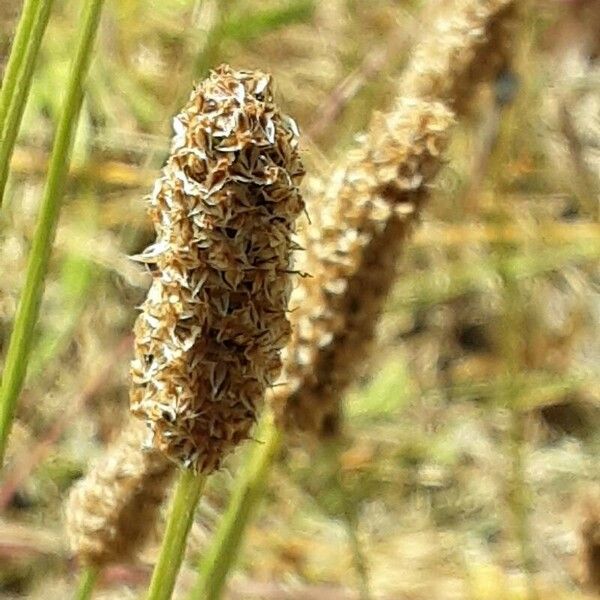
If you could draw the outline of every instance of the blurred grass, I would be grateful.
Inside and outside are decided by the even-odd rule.
[[[35,343],[28,369],[28,377],[36,378],[53,359],[61,355],[72,339],[74,331],[85,308],[87,298],[90,292],[94,278],[94,265],[90,259],[75,253],[67,253],[61,262],[58,280],[62,302],[61,310],[62,314],[57,316],[56,321],[50,324],[52,328],[43,330]],[[91,200],[87,200],[88,212],[86,216],[87,223],[78,222],[78,227],[81,233],[90,240],[94,240],[94,213],[98,211]]]
[[[552,122],[553,91],[566,91],[562,51],[587,38],[574,8],[557,12],[545,2],[531,18],[532,50],[521,58],[522,90],[515,115],[501,122],[499,148],[479,163],[472,159],[486,134],[482,126],[493,110],[490,91],[483,91],[469,122],[459,129],[448,167],[437,185],[436,198],[401,265],[402,275],[388,303],[373,356],[366,361],[364,378],[349,395],[345,413],[348,425],[340,453],[341,483],[352,508],[357,545],[351,553],[340,488],[321,449],[288,445],[278,466],[231,585],[232,594],[251,599],[253,582],[286,582],[297,589],[326,584],[343,593],[356,586],[355,551],[366,556],[373,595],[383,598],[528,598],[506,493],[512,438],[531,503],[527,537],[536,560],[534,577],[540,598],[586,598],[578,574],[578,500],[582,490],[600,478],[598,464],[600,399],[598,291],[599,230],[576,183],[577,174],[558,124]],[[169,121],[193,76],[226,59],[241,67],[270,69],[277,83],[281,100],[306,132],[344,79],[354,74],[374,47],[399,42],[374,79],[363,81],[315,143],[305,141],[306,162],[325,172],[374,110],[384,107],[413,37],[423,25],[417,3],[386,1],[287,2],[159,0],[129,0],[107,4],[72,168],[65,189],[65,206],[22,406],[11,446],[11,465],[29,452],[41,430],[71,408],[69,402],[106,363],[130,328],[147,279],[123,258],[138,251],[151,234],[142,201],[168,148]],[[60,111],[57,91],[65,87],[77,6],[56,0],[12,163],[13,171],[0,226],[0,355],[6,360],[6,345],[45,171],[53,128]],[[9,506],[4,518],[37,532],[61,535],[61,496],[71,481],[115,434],[127,397],[127,360],[114,367]],[[191,552],[200,554],[233,486],[225,473],[209,484]],[[0,569],[6,576],[0,593],[29,593],[40,580],[29,562],[8,560]],[[579,430],[549,419],[548,409],[560,406],[567,416],[584,405],[585,423]],[[523,312],[517,321],[507,320],[506,282],[513,281],[513,303]],[[502,341],[516,345],[514,373],[504,370]],[[47,576],[65,584],[63,556],[49,567]],[[103,597],[124,597],[122,582],[102,591]],[[516,404],[523,421],[511,431],[510,407]],[[40,590],[48,598],[49,581]],[[231,472],[242,459],[234,456]]]
[[[265,34],[270,33],[297,23],[304,23],[310,20],[314,13],[315,0],[295,0],[289,1],[281,6],[270,7],[249,12],[247,8],[237,7],[235,2],[230,0],[219,3],[221,13],[216,24],[209,32],[203,49],[196,57],[193,70],[194,78],[199,79],[205,77],[210,69],[218,64],[221,48],[227,44],[236,43],[240,44],[249,43]]]

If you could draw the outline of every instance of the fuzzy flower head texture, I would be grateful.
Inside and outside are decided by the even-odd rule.
[[[348,154],[346,163],[334,172],[325,185],[312,191],[311,209],[312,221],[301,243],[307,248],[298,267],[312,276],[301,281],[292,298],[293,338],[285,350],[284,373],[275,398],[275,406],[280,422],[286,429],[333,435],[337,434],[340,403],[345,391],[361,371],[374,336],[376,324],[394,277],[396,266],[410,228],[418,217],[429,190],[429,184],[442,164],[442,157],[454,119],[453,113],[440,103],[401,97],[389,113],[375,117],[367,134],[360,137],[358,147]]]
[[[115,562],[131,560],[150,536],[173,471],[173,464],[157,451],[141,452],[140,447],[145,434],[142,424],[134,420],[124,428],[120,436],[91,468],[86,477],[77,483],[71,491],[67,506],[67,532],[71,548],[83,564],[101,566]]]
[[[431,100],[444,101],[458,116],[468,114],[478,84],[493,81],[502,73],[510,69],[515,41],[515,30],[518,24],[518,12],[520,3],[515,0],[454,0],[443,4],[430,29],[415,49],[402,81],[402,88],[405,94]]]
[[[291,270],[295,221],[305,208],[298,187],[304,173],[298,150],[298,130],[293,120],[280,112],[273,102],[271,76],[259,71],[237,71],[223,64],[198,85],[181,113],[175,117],[171,154],[149,199],[149,210],[156,232],[156,241],[137,258],[149,266],[154,279],[135,325],[135,357],[132,363],[131,410],[148,423],[152,445],[183,466],[206,474],[218,468],[224,456],[249,435],[267,390],[277,379],[281,366],[280,352],[291,335],[286,314],[291,287]]]

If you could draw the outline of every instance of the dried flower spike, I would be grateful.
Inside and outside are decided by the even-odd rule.
[[[340,397],[355,377],[372,340],[376,321],[393,280],[396,263],[411,225],[415,220],[428,193],[428,183],[442,164],[441,156],[454,115],[441,104],[411,99],[400,99],[390,113],[378,116],[344,167],[337,170],[325,188],[315,192],[311,227],[306,230],[306,248],[300,268],[310,274],[294,292],[292,300],[293,338],[285,352],[283,381],[285,385],[277,390],[276,407],[285,427],[333,434]]]
[[[122,434],[90,470],[86,477],[74,486],[67,504],[67,531],[71,548],[84,565],[102,566],[111,563],[130,560],[146,541],[156,522],[157,514],[166,493],[173,469],[172,463],[156,450],[141,451],[145,428],[136,419],[126,426]]]
[[[455,0],[437,14],[430,30],[414,51],[400,86],[404,94],[430,100],[439,100],[447,103],[457,115],[464,115],[468,110],[477,84],[492,80],[509,67],[513,51],[514,30],[518,22],[518,2],[514,0]]]
[[[478,83],[493,78],[509,65],[512,28],[516,22],[517,0],[455,0],[418,46],[398,88],[400,99],[389,115],[375,119],[368,134],[359,140],[360,147],[344,168],[338,169],[332,178],[312,194],[314,199],[309,209],[313,222],[302,243],[307,249],[300,269],[311,274],[313,278],[303,280],[293,296],[294,336],[285,356],[283,380],[286,386],[278,390],[276,405],[279,418],[286,427],[335,435],[339,425],[340,399],[346,388],[355,378],[372,339],[376,321],[393,280],[394,268],[411,225],[416,219],[428,191],[427,185],[441,164],[441,154],[454,114],[464,113]]]
[[[132,364],[133,385],[130,398],[133,414],[145,419],[151,432],[153,445],[182,466],[209,473],[218,467],[226,453],[249,436],[266,389],[276,381],[281,367],[280,352],[291,336],[286,313],[291,287],[290,273],[295,221],[305,207],[297,187],[304,173],[297,149],[299,133],[293,120],[281,114],[273,102],[270,75],[256,71],[237,71],[222,65],[194,90],[187,105],[175,119],[171,154],[148,202],[158,239],[138,259],[151,266],[154,279],[135,326],[135,358]]]

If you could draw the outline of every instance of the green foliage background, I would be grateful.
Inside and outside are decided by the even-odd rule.
[[[494,101],[494,89],[482,89],[471,114],[457,129],[450,156],[424,220],[402,262],[400,276],[382,320],[375,352],[366,360],[364,377],[347,397],[342,454],[333,460],[330,447],[288,445],[272,476],[268,496],[253,527],[231,586],[231,598],[351,598],[361,579],[377,598],[528,598],[534,580],[540,598],[586,598],[579,526],[592,513],[600,521],[599,475],[600,419],[599,169],[600,67],[593,59],[566,60],[579,46],[600,44],[588,11],[600,11],[597,2],[581,3],[578,9],[540,0],[532,6],[521,33],[524,41],[515,62],[520,84],[515,102],[501,109]],[[73,569],[63,535],[62,503],[72,483],[115,435],[127,410],[127,369],[135,307],[144,297],[149,278],[125,257],[140,250],[152,237],[143,200],[168,151],[171,119],[196,80],[220,62],[273,72],[281,104],[302,126],[307,167],[316,176],[328,172],[376,110],[385,108],[416,36],[436,8],[431,3],[385,0],[277,1],[107,0],[76,138],[71,172],[27,381],[0,484],[0,597],[64,598],[71,592]],[[43,45],[12,166],[6,203],[0,214],[0,367],[6,350],[54,132],[65,91],[80,3],[57,0]],[[226,502],[240,456],[233,457],[227,470],[210,480],[190,545],[192,558],[200,554]],[[108,580],[101,597],[124,598],[124,585],[142,585],[144,568],[132,567]],[[5,59],[19,6],[17,1],[4,0],[0,9],[0,59]],[[565,106],[575,133],[569,136],[560,117]],[[147,564],[155,558],[155,544],[142,559]]]

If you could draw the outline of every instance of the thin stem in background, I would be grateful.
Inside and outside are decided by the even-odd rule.
[[[194,513],[202,492],[206,478],[206,475],[196,475],[192,470],[182,470],[177,483],[169,511],[166,530],[163,539],[159,558],[155,566],[147,596],[147,600],[169,600],[173,592],[180,567],[183,560],[187,538],[193,522]]]
[[[344,512],[344,519],[355,571],[357,575],[360,600],[371,600],[369,573],[368,562],[358,533],[359,519],[354,506],[346,506]],[[345,500],[347,505],[351,505],[346,495],[345,497],[343,487],[340,481],[340,492]]]
[[[509,425],[507,435],[507,452],[510,463],[510,468],[507,479],[506,494],[508,508],[512,521],[513,534],[519,550],[521,565],[526,577],[527,593],[527,600],[538,600],[535,579],[535,555],[532,547],[529,522],[530,504],[530,494],[526,476],[525,459],[526,450],[525,427],[525,416],[521,407],[523,388],[519,375],[524,321],[523,304],[517,280],[506,271],[501,269],[500,274],[504,283],[504,308],[503,329],[500,342],[507,377],[504,385],[500,387],[500,405],[505,406],[509,413]],[[498,253],[510,251],[510,245],[499,244]],[[507,220],[511,216],[506,214]]]
[[[9,62],[10,67],[13,56],[13,52],[21,55],[14,61],[18,66],[16,77],[11,73],[11,78],[0,91],[0,130],[1,134],[0,143],[0,207],[2,205],[9,169],[9,165],[20,126],[30,89],[35,65],[41,43],[49,18],[50,13],[54,0],[33,0],[27,4],[36,4],[32,21],[24,23],[22,28],[20,22],[18,31]],[[26,27],[28,25],[24,46],[17,38]],[[25,11],[30,8],[26,6],[23,13],[22,21],[29,16]]]
[[[518,407],[511,407],[509,442],[509,449],[511,464],[511,473],[509,487],[509,503],[513,521],[514,534],[519,547],[521,564],[527,578],[527,600],[538,600],[538,596],[535,583],[535,556],[532,546],[529,524],[530,503],[529,498],[529,489],[526,481],[524,456],[526,451],[524,435],[524,421],[525,417]]]
[[[524,304],[517,277],[507,266],[505,257],[515,253],[515,243],[501,242],[495,245],[495,253],[501,261],[498,270],[504,289],[503,327],[500,336],[500,349],[504,364],[505,383],[499,389],[501,396],[499,403],[509,412],[509,423],[506,437],[507,451],[510,467],[507,475],[506,500],[512,523],[512,532],[519,551],[521,566],[525,575],[527,600],[538,600],[535,577],[535,554],[532,546],[529,520],[531,507],[530,494],[526,473],[526,455],[525,418],[523,407],[524,389],[521,376],[521,364],[524,340],[525,315],[523,311]],[[493,155],[490,173],[493,181],[501,181],[500,174],[512,155],[511,141],[515,130],[523,126],[521,107],[526,98],[522,86],[514,90],[517,94],[505,108],[498,124],[498,135]],[[517,74],[522,70],[517,67],[524,64],[524,55],[531,51],[533,41],[530,33],[523,28],[516,42]],[[509,225],[513,222],[514,216],[498,196],[500,224]],[[526,1],[521,7],[522,17],[529,8]],[[534,256],[538,255],[537,248],[529,247],[529,252]]]
[[[87,567],[82,573],[81,579],[75,595],[75,600],[91,600],[95,586],[99,576],[99,570],[92,567]]]
[[[9,342],[0,390],[0,465],[2,464],[18,398],[25,378],[35,325],[37,321],[48,263],[60,209],[64,185],[70,160],[70,153],[84,94],[83,86],[89,67],[93,45],[99,23],[103,0],[87,0],[81,22],[80,34],[71,68],[63,110],[58,126],[46,182],[28,261],[24,288],[17,308],[13,330]]]
[[[504,389],[503,404],[508,408],[510,421],[507,439],[510,469],[507,493],[508,507],[512,516],[513,533],[519,549],[522,568],[526,576],[528,600],[538,600],[535,582],[535,555],[533,551],[529,526],[530,501],[529,487],[527,483],[525,467],[526,442],[525,437],[525,416],[521,408],[522,387],[519,382],[520,344],[523,327],[522,299],[520,295],[517,283],[514,279],[503,274],[505,285],[505,308],[504,317],[505,331],[503,335],[503,353],[508,377]]]
[[[211,544],[204,553],[199,565],[199,579],[189,595],[189,600],[218,600],[222,595],[229,572],[236,562],[248,524],[252,518],[260,501],[263,496],[268,474],[281,445],[282,435],[271,418],[264,420],[257,434],[258,441],[250,451],[244,464],[240,469],[232,496],[213,536]]]
[[[341,439],[334,439],[325,444],[325,456],[331,484],[335,490],[340,513],[339,515],[347,534],[353,564],[357,578],[359,596],[360,600],[371,600],[369,566],[358,531],[359,527],[359,505],[353,493],[344,480],[344,474],[340,459],[342,448]]]
[[[396,31],[394,35],[390,36],[380,45],[374,48],[364,56],[361,64],[343,79],[330,93],[326,101],[307,130],[308,136],[314,140],[319,140],[325,137],[340,118],[348,105],[366,85],[379,76],[389,62],[391,57],[401,53],[407,44],[407,39],[403,39]],[[403,40],[399,47],[398,43],[394,44],[397,39]]]

